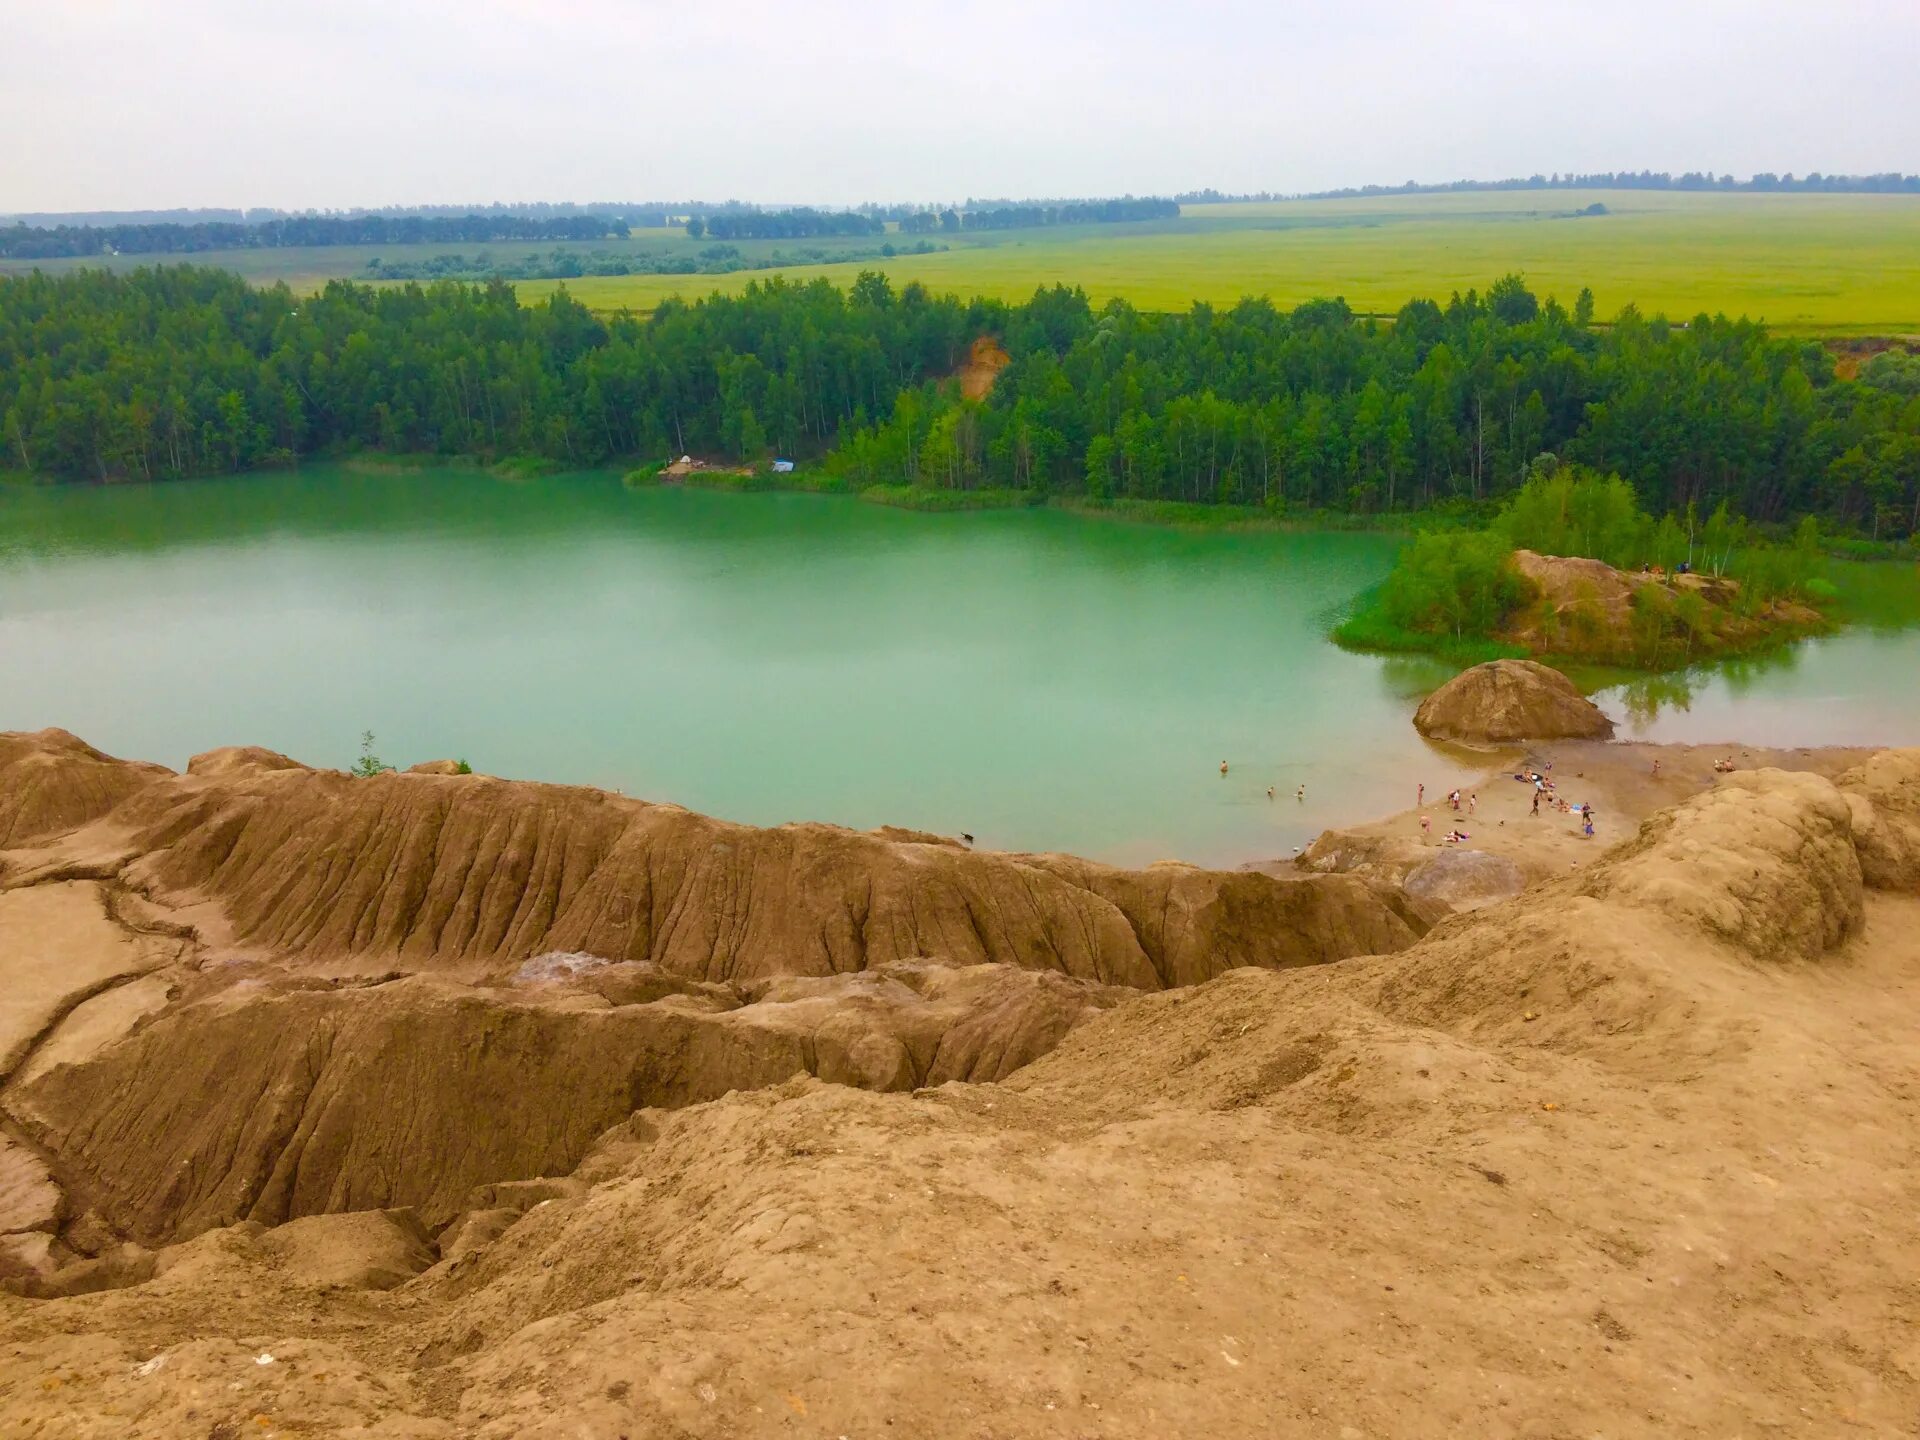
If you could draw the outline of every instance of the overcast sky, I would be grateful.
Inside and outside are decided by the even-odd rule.
[[[767,202],[1162,193],[1191,188],[1292,190],[1574,169],[1920,171],[1920,0],[1188,0],[953,0],[875,4],[823,0],[0,0],[0,211],[195,206],[337,206],[508,200],[747,199]]]

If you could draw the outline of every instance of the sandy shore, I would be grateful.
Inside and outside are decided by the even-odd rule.
[[[1832,778],[1874,754],[1877,747],[1806,747],[1783,749],[1723,744],[1694,745],[1612,741],[1565,741],[1488,751],[1434,746],[1455,761],[1488,766],[1477,783],[1463,788],[1461,810],[1451,810],[1444,787],[1428,786],[1423,806],[1411,792],[1407,810],[1336,831],[1343,836],[1424,844],[1437,851],[1447,848],[1444,836],[1456,827],[1471,837],[1457,847],[1510,858],[1533,883],[1590,863],[1633,834],[1644,819],[1714,785],[1714,761],[1731,758],[1739,771],[1765,768],[1809,772]],[[1532,785],[1514,776],[1536,769],[1553,777],[1556,797],[1575,807],[1589,803],[1595,811],[1595,836],[1584,837],[1579,816],[1543,802],[1539,816],[1531,815]],[[1253,867],[1273,873],[1291,861],[1278,861]],[[1419,819],[1424,813],[1432,824],[1424,839]]]

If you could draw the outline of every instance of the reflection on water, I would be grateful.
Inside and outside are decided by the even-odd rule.
[[[1908,745],[1920,743],[1920,630],[1883,623],[1811,639],[1777,650],[1665,675],[1641,677],[1597,691],[1595,699],[1613,714],[1624,717],[1626,736],[1637,739],[1682,743],[1740,742],[1777,748],[1823,745]]]
[[[1776,688],[1780,676],[1799,669],[1804,651],[1798,645],[1722,661],[1693,669],[1639,677],[1614,689],[1630,726],[1637,732],[1651,728],[1664,712],[1688,712],[1699,689],[1718,683],[1730,697],[1744,697]]]
[[[1687,711],[1692,700],[1693,686],[1685,672],[1677,672],[1672,674],[1649,676],[1628,683],[1620,688],[1618,693],[1629,725],[1636,730],[1644,730],[1665,710]]]

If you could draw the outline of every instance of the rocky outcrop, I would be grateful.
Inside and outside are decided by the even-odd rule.
[[[1428,696],[1415,714],[1414,725],[1431,738],[1474,744],[1500,744],[1527,740],[1611,738],[1614,723],[1561,673],[1534,661],[1502,659],[1471,667]]]

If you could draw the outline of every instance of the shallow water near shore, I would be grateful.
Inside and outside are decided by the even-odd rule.
[[[1407,807],[1419,782],[1439,793],[1480,767],[1426,747],[1407,722],[1417,698],[1451,672],[1435,662],[1345,654],[1324,638],[1338,608],[1386,573],[1399,541],[1378,535],[1187,533],[1040,511],[925,516],[829,497],[627,489],[605,474],[510,482],[463,470],[375,474],[322,465],[287,473],[149,486],[0,489],[0,729],[61,725],[114,753],[177,765],[219,743],[265,744],[313,764],[348,765],[366,728],[388,763],[461,756],[489,774],[601,785],[755,824],[807,819],[973,833],[984,846],[1071,851],[1130,863],[1170,857],[1217,864],[1285,854],[1323,828]],[[1861,630],[1688,680],[1687,706],[1672,681],[1606,691],[1601,701],[1645,737],[1798,744],[1920,742],[1920,632]]]

